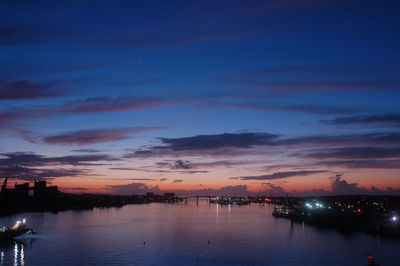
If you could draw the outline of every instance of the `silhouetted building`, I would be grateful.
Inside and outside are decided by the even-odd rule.
[[[47,182],[45,181],[35,181],[34,184],[33,191],[34,193],[33,194],[34,198],[39,199],[49,199],[54,198],[57,196],[58,192],[58,187],[56,186],[47,186]]]
[[[11,203],[9,202],[21,204],[28,202],[30,198],[37,200],[44,200],[55,199],[59,192],[57,186],[47,186],[46,181],[35,181],[33,187],[30,187],[29,183],[15,184],[13,188],[7,188],[7,177],[3,183],[1,191],[1,197],[2,203]]]
[[[15,184],[15,185],[14,191],[15,197],[22,198],[20,199],[25,198],[25,199],[29,197],[29,189],[30,191],[29,183],[25,183],[21,184]]]

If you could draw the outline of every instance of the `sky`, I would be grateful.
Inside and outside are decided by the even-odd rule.
[[[49,1],[1,0],[0,8],[0,178],[9,177],[9,185],[41,179],[58,186],[62,191],[76,193],[136,194],[174,192],[180,195],[317,195],[348,194],[400,194],[400,51],[398,1],[343,0],[181,1]]]

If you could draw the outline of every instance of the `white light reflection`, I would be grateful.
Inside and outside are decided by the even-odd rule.
[[[17,266],[18,264],[18,245],[19,244],[15,243],[14,248],[14,266]]]
[[[216,208],[216,225],[218,225],[219,219],[219,204],[215,204]]]
[[[21,243],[20,256],[20,265],[23,266],[24,266],[25,262],[24,261],[24,247]]]
[[[16,266],[20,265],[24,266],[25,264],[24,246],[20,243],[15,242],[14,247],[14,261],[13,265]],[[1,264],[0,265],[3,265],[4,263],[4,252],[1,252],[1,261],[0,259]]]

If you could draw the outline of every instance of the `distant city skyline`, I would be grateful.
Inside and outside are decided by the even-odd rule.
[[[400,78],[400,52],[398,1],[324,0],[242,1],[4,1],[0,2],[0,178],[8,177],[11,184],[43,179],[67,192],[95,192],[118,194],[136,194],[174,192],[178,194],[271,195],[391,194],[400,195]]]

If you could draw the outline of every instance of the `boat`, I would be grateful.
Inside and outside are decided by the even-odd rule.
[[[9,240],[22,235],[27,234],[35,234],[36,232],[32,229],[27,227],[26,219],[21,219],[23,220],[19,220],[11,227],[7,228],[3,227],[4,228],[0,228],[0,241],[3,240]]]

